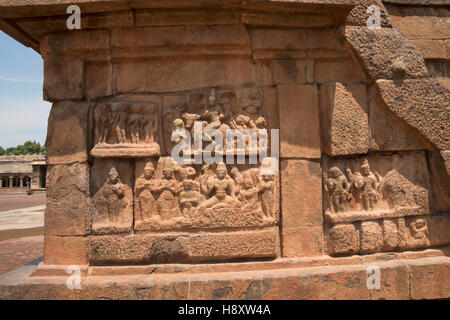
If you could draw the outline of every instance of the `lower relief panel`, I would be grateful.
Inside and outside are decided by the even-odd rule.
[[[273,258],[278,255],[279,245],[278,221],[279,217],[279,188],[278,175],[262,175],[259,165],[191,164],[175,164],[170,157],[163,157],[133,160],[117,160],[95,159],[92,169],[92,180],[94,215],[91,241],[90,264],[161,263],[171,263],[221,261],[237,259],[258,259]]]
[[[337,255],[364,254],[387,251],[400,251],[426,247],[430,246],[428,227],[430,218],[429,179],[426,160],[423,153],[415,152],[385,156],[377,155],[363,158],[336,160],[326,159],[323,164],[324,171],[325,219],[325,232],[327,239],[327,250],[329,254]]]

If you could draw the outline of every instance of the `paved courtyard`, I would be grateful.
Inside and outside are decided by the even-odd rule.
[[[29,196],[22,192],[0,192],[0,274],[16,269],[25,264],[35,262],[43,256],[43,232],[45,201],[45,193]]]

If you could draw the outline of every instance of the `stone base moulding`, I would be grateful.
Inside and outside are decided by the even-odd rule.
[[[167,271],[144,267],[93,267],[81,267],[81,288],[71,290],[66,286],[67,277],[64,273],[66,266],[60,266],[49,276],[51,265],[45,270],[40,266],[26,266],[0,277],[0,298],[5,299],[175,299],[318,299],[450,299],[450,288],[446,280],[450,275],[450,257],[434,256],[437,252],[430,252],[428,257],[418,258],[420,255],[404,252],[402,257],[391,259],[387,256],[364,260],[356,256],[343,261],[335,258],[321,257],[302,259],[281,259],[271,262],[249,263],[236,264],[202,265],[190,265],[194,273],[190,273],[186,268],[179,273],[175,272],[180,266],[161,265]],[[368,289],[367,282],[369,275],[368,268],[374,265],[380,267],[380,289]]]

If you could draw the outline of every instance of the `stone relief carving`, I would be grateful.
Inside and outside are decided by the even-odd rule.
[[[93,172],[96,173],[96,180],[94,184],[93,206],[94,210],[93,221],[93,231],[98,234],[109,233],[115,233],[129,231],[131,228],[131,224],[133,215],[132,198],[131,190],[129,183],[125,183],[119,172],[118,168],[121,167],[123,172],[126,165],[122,163],[115,164],[112,162],[102,163],[94,163]]]
[[[152,162],[145,162],[142,172],[136,180],[135,189],[135,206],[136,226],[137,230],[152,230],[190,228],[210,228],[223,227],[228,228],[250,226],[267,226],[274,225],[277,219],[277,199],[275,187],[276,176],[261,175],[260,168],[251,168],[240,171],[235,165],[230,171],[224,163],[210,165],[206,164],[202,166],[186,164],[176,165],[170,157],[163,157],[158,161],[156,171]]]
[[[208,90],[197,92],[187,96],[179,96],[168,101],[163,113],[164,139],[166,147],[166,153],[170,154],[172,147],[179,141],[171,142],[171,135],[177,129],[185,129],[190,132],[192,137],[194,132],[194,121],[201,121],[202,125],[201,134],[207,139],[214,140],[214,136],[210,136],[212,130],[218,130],[223,135],[223,149],[226,150],[226,129],[233,129],[245,131],[250,129],[254,129],[256,133],[267,127],[266,121],[262,114],[262,96],[260,88],[255,88],[236,90],[220,90],[213,88]],[[259,151],[250,149],[248,136],[246,137],[245,146],[245,150],[246,154]],[[211,142],[203,142],[204,147]],[[237,148],[237,142],[235,142],[235,148]]]
[[[151,103],[141,103],[114,102],[110,103],[104,103],[96,106],[94,110],[95,141],[95,145],[91,152],[92,156],[99,158],[138,158],[154,156],[159,156],[160,152],[159,139],[159,118],[158,105]]]
[[[405,156],[393,155],[392,159],[388,157],[374,156],[370,159],[358,160],[341,160],[342,166],[324,166],[329,168],[324,175],[323,180],[326,201],[325,206],[325,215],[328,249],[331,254],[340,254],[371,253],[383,251],[402,250],[429,246],[429,240],[427,223],[429,212],[429,189],[426,162],[422,154],[410,154]],[[358,163],[360,170],[352,170]],[[377,169],[371,168],[372,162]],[[341,168],[346,168],[344,174]]]

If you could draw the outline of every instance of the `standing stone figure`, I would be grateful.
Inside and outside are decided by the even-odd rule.
[[[163,178],[157,182],[159,183],[155,187],[155,192],[161,193],[160,194],[157,201],[157,208],[161,219],[166,220],[170,219],[174,217],[179,216],[179,212],[178,201],[176,197],[178,190],[178,183],[175,178],[174,173],[173,165],[167,161],[165,161],[162,173],[163,173]]]
[[[144,221],[148,219],[157,212],[156,203],[154,198],[153,193],[156,187],[156,180],[152,178],[154,177],[155,169],[152,163],[148,162],[145,166],[142,175],[137,179],[135,189],[135,197],[136,201],[135,205],[136,211],[136,221]]]
[[[326,191],[330,194],[331,200],[331,205],[334,212],[344,212],[345,210],[350,188],[350,185],[347,179],[340,169],[336,167],[334,167],[329,170],[327,175],[324,174],[324,186]]]
[[[369,164],[366,159],[361,167],[361,171],[362,179],[354,186],[361,190],[361,196],[363,208],[366,210],[374,210],[374,206],[378,199],[378,189],[379,185],[377,177],[371,172]]]
[[[108,177],[106,182],[103,186],[101,192],[102,196],[106,201],[108,217],[110,223],[114,223],[119,222],[120,213],[123,207],[127,206],[124,199],[125,193],[125,185],[121,183],[119,175],[116,168],[112,167],[108,173]]]
[[[260,189],[256,187],[250,172],[246,171],[243,175],[243,184],[238,197],[238,200],[243,204],[241,208],[243,212],[248,212],[253,211],[259,209],[259,199],[258,194],[259,196]]]
[[[183,191],[180,192],[180,206],[182,213],[184,217],[188,218],[190,213],[197,208],[200,203],[204,198],[198,190],[198,186],[196,182],[190,179],[187,179],[182,182]]]
[[[95,110],[94,116],[95,124],[95,130],[96,134],[97,142],[101,144],[106,143],[112,127],[114,122],[113,116],[108,105],[104,104],[99,106]]]
[[[261,205],[262,211],[264,215],[264,218],[274,218],[274,212],[273,208],[274,202],[274,189],[275,185],[274,180],[274,175],[261,175],[259,180],[259,188]]]

